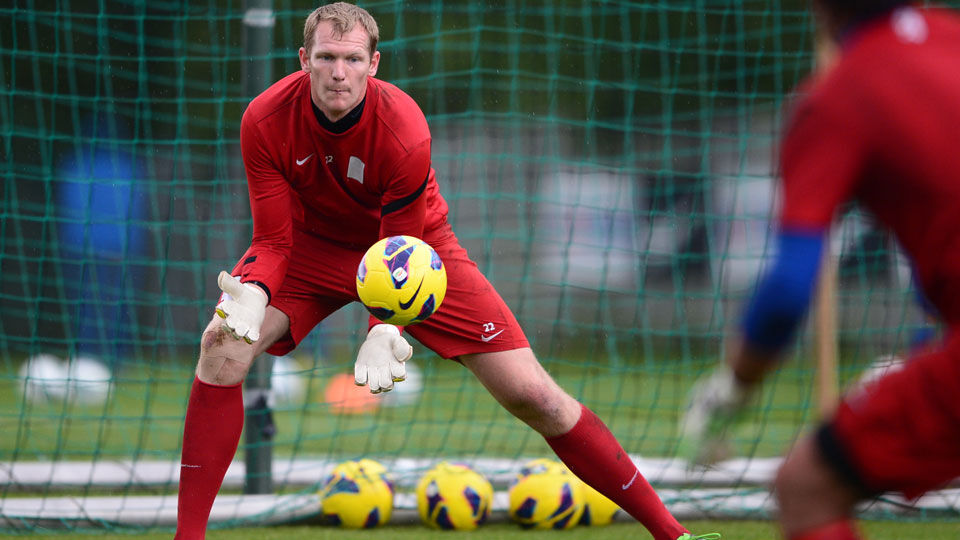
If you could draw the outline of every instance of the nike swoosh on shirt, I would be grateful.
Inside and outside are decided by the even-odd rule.
[[[497,332],[488,336],[486,335],[481,334],[481,340],[484,342],[488,342],[495,338],[505,330],[502,329]]]
[[[406,310],[412,305],[419,293],[423,282],[422,278],[421,281],[413,295],[408,302],[399,301],[399,306],[402,310]]]
[[[311,154],[302,159],[297,159],[296,162],[297,165],[300,166],[307,162],[314,154]]]
[[[639,474],[639,470],[635,470],[635,472],[633,476],[628,483],[622,485],[622,490],[627,490],[635,481]]]

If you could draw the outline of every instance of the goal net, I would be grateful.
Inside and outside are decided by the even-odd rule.
[[[602,417],[677,515],[768,517],[773,510],[767,484],[782,452],[818,419],[813,342],[808,328],[732,440],[731,459],[712,471],[690,473],[677,457],[677,424],[693,381],[714,365],[769,254],[770,211],[776,197],[776,149],[789,93],[812,68],[811,20],[803,0],[687,0],[648,2],[501,1],[490,3],[450,0],[442,2],[377,1],[364,5],[380,22],[382,58],[378,75],[409,93],[424,110],[433,134],[433,165],[458,238],[519,318],[540,360],[563,387]],[[0,529],[170,526],[175,512],[182,425],[201,334],[218,296],[216,273],[232,266],[251,240],[251,221],[238,138],[240,118],[249,100],[271,82],[297,69],[305,9],[295,2],[69,2],[18,1],[0,12]],[[413,508],[409,492],[420,474],[441,459],[471,463],[501,489],[526,459],[553,456],[543,439],[502,410],[466,370],[416,343],[410,379],[374,401],[351,391],[352,363],[366,327],[366,313],[354,304],[331,316],[287,357],[258,359],[272,392],[247,391],[247,430],[214,511],[214,526],[284,522],[317,515],[316,486],[334,463],[364,457],[379,459],[399,477],[399,508]],[[837,377],[844,388],[935,330],[914,302],[908,267],[888,236],[853,209],[835,230]],[[912,504],[885,497],[863,511],[887,517],[956,515],[958,496],[948,490]]]

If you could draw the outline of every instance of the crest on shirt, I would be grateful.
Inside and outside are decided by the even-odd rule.
[[[347,174],[347,178],[352,179],[362,184],[364,181],[364,176],[363,176],[365,165],[360,159],[352,155],[349,159]]]
[[[893,14],[892,19],[893,28],[898,38],[904,42],[918,44],[925,42],[929,34],[929,30],[926,21],[921,13],[915,9],[909,7],[896,10]]]

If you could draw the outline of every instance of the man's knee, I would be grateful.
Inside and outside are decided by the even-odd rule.
[[[515,416],[546,436],[558,435],[569,431],[579,418],[580,404],[549,378],[543,380],[529,383],[517,387],[517,391],[511,394],[511,398],[504,402],[504,406]]]
[[[229,338],[227,331],[220,327],[211,329],[209,328],[203,332],[201,340],[201,352],[214,350],[224,345],[225,340]]]
[[[550,414],[561,403],[558,394],[563,391],[541,379],[536,381],[529,381],[515,386],[504,397],[504,406],[516,415],[524,417],[536,417]]]
[[[213,354],[218,355],[229,354],[233,355],[242,354],[245,350],[249,349],[252,357],[253,353],[253,346],[244,340],[236,338],[223,324],[223,320],[216,315],[207,326],[201,335],[200,351],[201,357],[205,354]]]
[[[200,357],[198,362],[197,375],[202,381],[213,384],[230,385],[242,382],[255,356],[255,346],[232,335],[215,319],[207,326],[201,337]]]
[[[800,440],[787,455],[777,473],[774,483],[774,491],[783,508],[788,509],[798,502],[804,502],[808,503],[829,487],[825,481],[827,472],[823,470],[816,445],[812,438],[807,437]]]
[[[827,523],[848,515],[859,499],[858,491],[837,475],[824,459],[814,437],[808,436],[800,441],[787,456],[780,468],[774,482],[774,491],[778,501],[781,515],[781,521],[788,530],[797,531]]]
[[[519,419],[546,436],[563,433],[573,427],[580,415],[580,404],[558,386],[538,362],[529,347],[508,351],[471,355],[459,358],[480,380],[500,404]]]
[[[795,458],[795,454],[789,454],[784,460],[776,474],[774,481],[774,493],[778,501],[781,508],[787,507],[791,506],[792,502],[797,499],[799,494],[810,490],[810,486],[807,485],[808,481],[804,474],[803,467]]]

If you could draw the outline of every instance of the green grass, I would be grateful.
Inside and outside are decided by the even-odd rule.
[[[335,374],[347,372],[348,365],[318,365],[308,370],[310,390],[304,402],[280,407],[274,413],[278,431],[273,443],[275,457],[336,458],[415,456],[439,459],[480,456],[516,458],[553,456],[543,439],[502,410],[463,366],[424,355],[416,358],[423,372],[425,390],[415,405],[381,409],[362,415],[335,415],[322,399],[324,382]],[[14,375],[0,375],[0,445],[0,462],[47,460],[178,460],[183,416],[192,377],[192,365],[162,366],[131,364],[118,377],[113,397],[101,407],[74,407],[59,403],[28,404],[18,394]],[[691,384],[712,363],[705,361],[644,362],[619,367],[555,360],[546,364],[559,383],[603,417],[628,451],[650,457],[675,455],[677,422]],[[771,379],[749,420],[735,433],[734,442],[741,455],[779,456],[798,433],[812,422],[811,371],[803,363],[792,362]],[[722,527],[737,527],[735,538],[770,538],[770,524],[722,522]],[[146,492],[128,485],[120,488],[103,488],[104,494],[137,496]],[[10,486],[3,489],[3,497],[37,496]],[[151,487],[149,494],[176,493],[176,484]],[[427,529],[396,527],[397,534],[425,535]],[[510,536],[514,530],[493,525],[486,532]],[[598,539],[621,529],[619,525],[590,536]],[[334,530],[310,528],[315,535],[340,533]],[[303,490],[304,486],[277,486],[280,491]],[[65,494],[53,487],[41,490],[52,495]],[[80,490],[84,494],[100,493],[101,488]],[[231,534],[245,535],[248,529],[235,529]],[[844,379],[857,371],[849,368],[843,374]],[[262,533],[267,537],[278,529],[268,529]]]
[[[274,415],[278,430],[274,443],[275,455],[343,456],[397,454],[419,456],[535,456],[550,452],[543,440],[502,410],[464,368],[436,358],[420,359],[427,390],[414,406],[379,409],[373,413],[357,415],[334,415],[323,401],[323,385],[334,374],[347,372],[347,365],[316,366],[305,373],[311,378],[310,390],[304,402],[279,406]],[[113,397],[103,406],[78,407],[61,403],[33,404],[23,401],[16,390],[16,376],[0,374],[0,432],[8,435],[0,439],[0,458],[5,460],[86,459],[174,459],[178,458],[183,416],[192,375],[192,367],[157,367],[133,365],[118,376]],[[648,456],[673,456],[677,421],[691,383],[707,364],[687,362],[650,362],[617,368],[556,361],[547,366],[563,386],[602,416],[628,450]],[[798,430],[810,422],[810,372],[796,363],[772,380],[750,423],[736,434],[735,442],[742,452],[762,456],[779,455]]]
[[[592,528],[580,527],[565,531],[535,531],[523,530],[511,524],[491,524],[472,532],[435,531],[418,525],[391,526],[371,531],[346,531],[328,527],[310,526],[293,526],[254,528],[238,528],[209,531],[206,540],[280,540],[389,539],[403,540],[408,539],[479,540],[535,540],[539,539],[596,540],[633,538],[640,540],[651,538],[640,525],[629,523],[616,523],[609,526]],[[960,537],[960,521],[915,522],[863,521],[860,529],[869,540],[913,540],[952,539]],[[721,532],[725,540],[770,540],[781,537],[776,523],[761,521],[691,521],[684,524],[696,532]],[[74,532],[59,534],[38,533],[29,535],[30,540],[84,540],[94,535],[100,540],[127,540],[134,537],[140,540],[170,540],[170,531],[150,531],[121,534],[89,531],[85,533]],[[0,535],[0,538],[16,538],[11,535]]]

